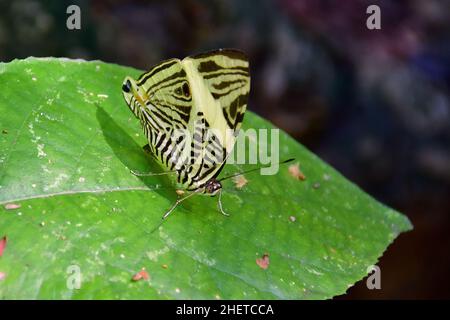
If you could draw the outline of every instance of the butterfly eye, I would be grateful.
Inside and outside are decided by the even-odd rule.
[[[186,97],[190,97],[190,90],[189,86],[187,82],[184,82],[183,86],[182,87],[183,93],[185,96]]]
[[[131,83],[128,79],[126,82],[126,83],[123,84],[122,89],[124,92],[129,93],[131,90]]]

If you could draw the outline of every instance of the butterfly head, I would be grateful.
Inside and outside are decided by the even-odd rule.
[[[123,83],[122,88],[122,92],[125,100],[127,104],[136,117],[139,117],[139,109],[145,107],[146,103],[149,99],[147,94],[144,89],[139,86],[135,81],[135,80],[129,77],[126,77]]]
[[[205,185],[204,187],[205,189],[205,193],[212,195],[214,195],[222,188],[222,184],[217,179],[213,178],[209,180],[208,180]]]

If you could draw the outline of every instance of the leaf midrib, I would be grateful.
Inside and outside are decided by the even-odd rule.
[[[31,196],[22,197],[5,200],[0,200],[0,205],[18,201],[23,201],[28,200],[45,198],[57,196],[70,195],[88,193],[105,193],[112,192],[135,191],[154,191],[160,188],[156,185],[153,189],[146,186],[136,186],[134,187],[122,187],[106,188],[96,189],[74,190],[69,190],[51,193],[33,195]]]

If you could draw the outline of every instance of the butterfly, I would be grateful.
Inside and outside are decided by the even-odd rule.
[[[188,194],[178,199],[164,215],[163,220],[183,201],[195,194],[219,195],[218,208],[226,216],[221,204],[222,184],[217,178],[233,148],[246,111],[250,85],[249,60],[243,52],[233,49],[220,49],[187,57],[182,60],[174,58],[159,63],[135,80],[130,77],[125,78],[122,87],[122,92],[128,106],[134,115],[139,119],[148,142],[144,147],[166,170],[161,173],[133,173],[137,175],[152,175],[176,173],[177,181]]]

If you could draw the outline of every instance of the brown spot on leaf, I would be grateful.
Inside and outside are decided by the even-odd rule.
[[[162,267],[163,269],[167,269],[168,267],[168,265],[167,264],[163,264]]]
[[[288,167],[288,170],[291,176],[298,180],[302,180],[302,181],[306,179],[306,177],[302,171],[300,169],[299,163],[295,163],[297,164],[293,164]]]
[[[248,181],[243,175],[239,175],[232,178],[232,179],[235,184],[235,187],[238,189],[242,189],[248,182]]]
[[[266,252],[261,258],[256,259],[256,262],[259,267],[265,270],[266,269],[268,268],[269,264],[269,256]]]
[[[181,189],[177,189],[176,192],[178,196],[181,196],[185,194],[185,191]]]
[[[6,210],[11,210],[20,208],[21,206],[20,204],[10,203],[9,203],[4,206]]]
[[[140,271],[133,276],[132,279],[134,281],[145,280],[149,280],[149,277],[150,279],[148,272],[144,269],[146,268],[142,268],[141,271]]]

